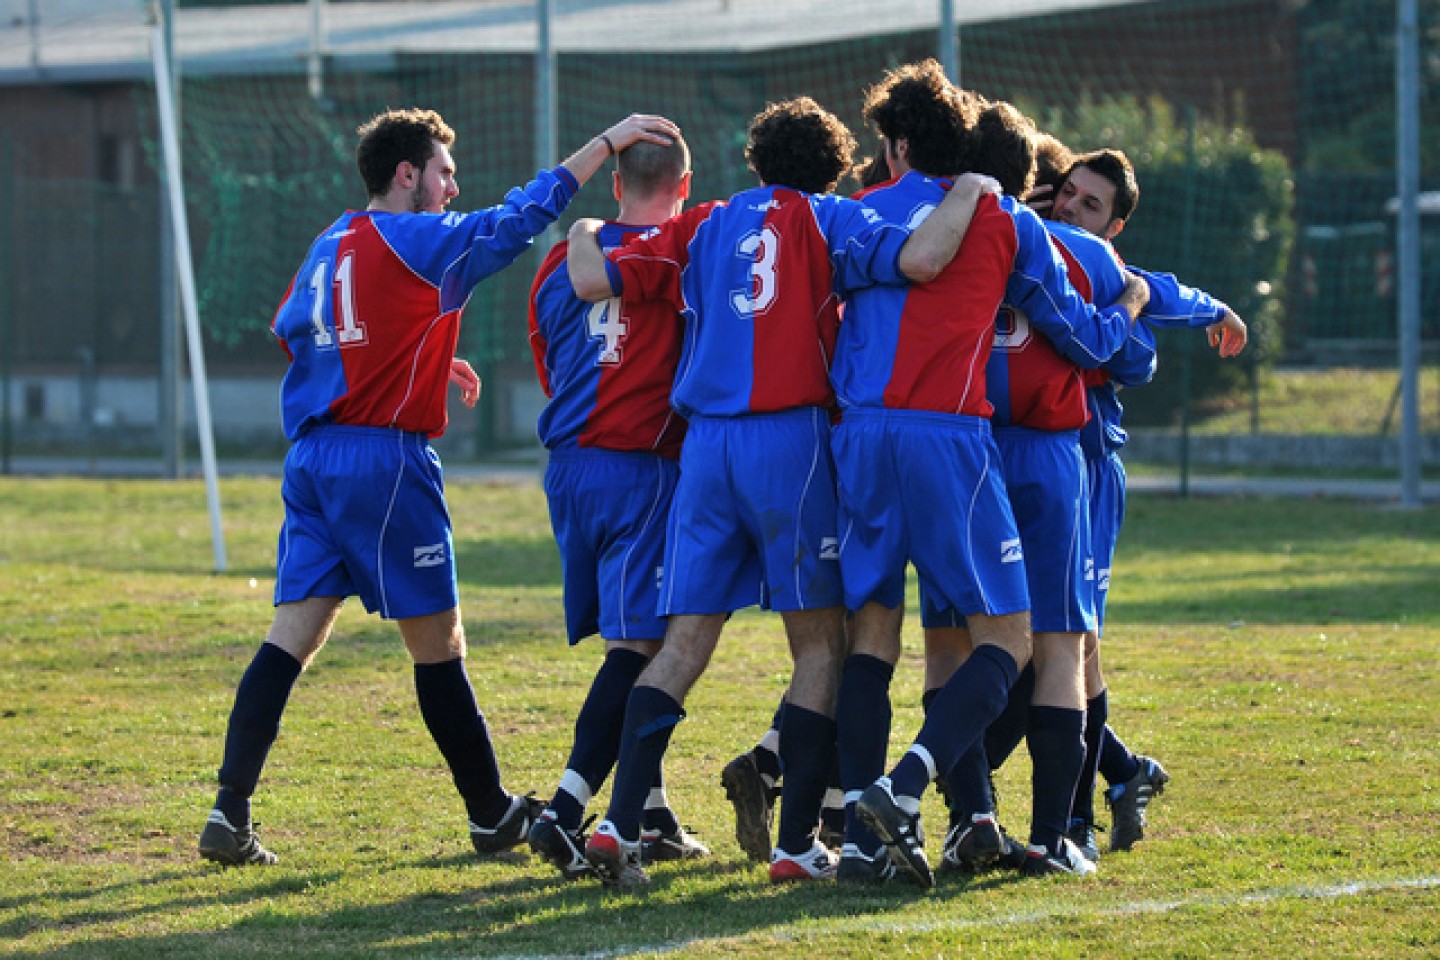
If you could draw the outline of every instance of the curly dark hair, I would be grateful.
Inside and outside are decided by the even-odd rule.
[[[381,197],[387,192],[399,163],[407,161],[418,168],[423,168],[435,151],[434,144],[437,140],[448,148],[455,140],[454,132],[437,112],[427,109],[407,108],[387,110],[362,124],[356,131],[359,136],[356,153],[357,164],[369,197]]]
[[[802,96],[781,102],[768,104],[750,123],[745,153],[747,160],[763,185],[788,187],[814,194],[831,192],[850,167],[857,141],[842,121],[808,96]]]
[[[979,146],[972,170],[993,177],[999,181],[1005,194],[1017,197],[1023,196],[1031,188],[1035,173],[1035,140],[1037,132],[1032,121],[1011,104],[1004,101],[991,102],[981,113],[977,125]]]
[[[867,91],[863,112],[865,117],[891,144],[904,139],[908,144],[907,162],[911,168],[930,176],[951,176],[970,168],[976,148],[974,128],[979,110],[978,98],[971,92],[960,89],[948,79],[939,63],[932,58],[890,70],[881,81]]]
[[[1133,166],[1124,152],[1118,149],[1106,148],[1083,154],[1076,158],[1075,166],[1084,166],[1113,183],[1115,188],[1112,217],[1124,221],[1129,218],[1138,204],[1140,191]]]

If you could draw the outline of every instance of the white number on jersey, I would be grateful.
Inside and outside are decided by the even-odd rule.
[[[368,339],[365,325],[358,320],[356,315],[352,280],[353,266],[353,254],[346,254],[335,273],[334,284],[339,294],[341,322],[336,331],[341,347],[364,345]],[[335,347],[335,339],[325,321],[323,307],[325,297],[329,295],[327,279],[329,261],[321,261],[316,267],[310,280],[312,300],[311,322],[316,349],[329,349]]]
[[[772,226],[767,225],[761,231],[748,234],[738,242],[736,252],[737,256],[750,262],[750,289],[746,291],[734,291],[731,299],[732,307],[741,318],[766,313],[773,304],[778,294],[776,267],[778,259],[780,238]]]
[[[908,232],[912,232],[925,222],[925,221],[936,208],[936,204],[923,204],[914,209],[910,214],[906,222],[905,226]]]
[[[587,312],[587,325],[590,339],[599,342],[600,348],[597,363],[603,366],[619,365],[623,358],[622,346],[628,335],[628,324],[624,320],[621,313],[621,299],[611,298],[605,301],[591,304]]]
[[[1002,304],[997,314],[995,325],[994,350],[1013,352],[1023,349],[1032,339],[1033,330],[1027,315],[1009,304]]]

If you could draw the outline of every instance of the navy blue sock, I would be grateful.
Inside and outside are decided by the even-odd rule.
[[[835,751],[836,721],[819,713],[787,703],[782,723],[780,751],[785,778],[776,844],[788,853],[799,854],[809,850],[813,841]]]
[[[632,689],[627,703],[610,803],[606,816],[614,825],[622,838],[628,841],[638,840],[646,799],[661,767],[663,756],[675,727],[685,716],[684,708],[669,695],[656,687],[637,685]]]
[[[573,771],[583,779],[590,795],[599,790],[615,765],[619,748],[619,732],[622,728],[627,699],[636,680],[650,659],[635,650],[616,648],[608,651],[595,677],[575,722],[573,747],[566,765],[567,771]],[[548,805],[559,824],[567,830],[575,830],[580,826],[588,798],[578,798],[566,789],[563,781]]]
[[[891,773],[893,792],[898,795],[920,798],[937,770],[950,770],[970,745],[980,739],[990,724],[1002,711],[1019,672],[1016,662],[1004,649],[992,644],[981,644],[943,686],[933,702],[915,742]],[[916,747],[928,753],[934,766],[930,769],[917,753]]]
[[[946,779],[952,825],[958,822],[968,822],[975,813],[994,813],[995,803],[990,786],[990,768],[981,737],[964,752],[946,775]]]
[[[1089,824],[1094,824],[1094,794],[1101,749],[1101,743],[1108,720],[1108,695],[1103,690],[1099,695],[1087,701],[1084,742],[1086,750],[1084,762],[1077,784],[1071,815],[1072,822],[1077,820]]]
[[[885,772],[885,763],[892,718],[891,702],[888,691],[894,672],[894,666],[866,653],[848,656],[843,666],[837,700],[836,729],[838,765],[841,789],[846,793],[845,841],[856,844],[864,853],[873,854],[881,844],[855,813],[853,799]],[[789,852],[803,852],[801,848]]]
[[[1056,852],[1069,825],[1069,818],[1077,780],[1083,763],[1085,714],[1083,710],[1045,706],[1032,706],[1027,740],[1033,765],[1032,782],[1032,817],[1030,843]]]
[[[227,728],[222,765],[218,774],[220,786],[215,804],[234,826],[241,828],[250,823],[250,799],[255,789],[269,751],[278,735],[282,715],[292,689],[302,670],[300,662],[281,648],[271,643],[262,643],[240,680]]]
[[[1112,787],[1124,784],[1136,776],[1140,769],[1139,759],[1118,737],[1112,727],[1107,725],[1103,734],[1098,770]]]
[[[1011,691],[1005,708],[997,719],[987,729],[985,736],[985,752],[992,770],[997,770],[1007,761],[1024,737],[1029,720],[1029,711],[1035,683],[1034,665],[1029,663],[1020,674]]]
[[[415,688],[422,716],[432,737],[449,767],[455,784],[465,802],[470,819],[481,826],[493,826],[508,812],[511,799],[502,787],[500,773],[485,719],[478,706],[461,657],[439,663],[414,665]]]

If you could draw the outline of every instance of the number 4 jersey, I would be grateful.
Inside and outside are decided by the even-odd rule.
[[[347,212],[315,240],[276,313],[271,328],[292,360],[282,386],[282,417],[286,437],[295,440],[312,424],[327,423],[393,428],[437,437],[445,431],[449,368],[457,346],[461,311],[477,283],[510,264],[566,206],[578,187],[567,170],[543,171],[523,189],[512,189],[500,205],[466,214]]]
[[[671,410],[669,397],[681,348],[682,329],[679,317],[667,302],[611,299],[597,303],[582,302],[574,293],[566,263],[568,242],[562,241],[550,250],[532,285],[529,318],[529,337],[540,382],[550,400],[538,420],[539,440],[551,450],[575,447],[656,453],[671,458],[678,457],[686,422]],[[652,228],[606,222],[596,239],[607,253]]]

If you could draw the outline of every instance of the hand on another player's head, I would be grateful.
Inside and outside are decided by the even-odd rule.
[[[1048,217],[1054,203],[1054,187],[1050,184],[1041,184],[1034,187],[1023,196],[1024,203],[1043,217]]]
[[[1223,318],[1206,328],[1208,343],[1213,348],[1218,347],[1219,356],[1223,358],[1231,358],[1241,353],[1248,342],[1248,327],[1242,319],[1227,307]]]
[[[633,114],[604,131],[604,135],[613,145],[617,152],[637,142],[645,141],[662,145],[673,144],[682,135],[678,125],[666,118],[658,115],[640,114]]]

